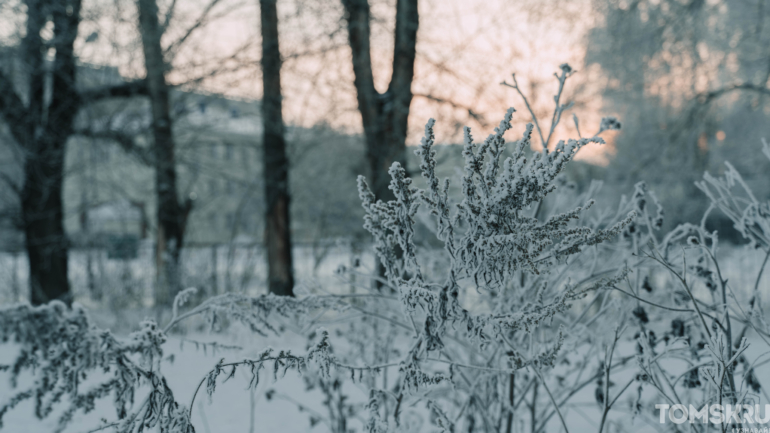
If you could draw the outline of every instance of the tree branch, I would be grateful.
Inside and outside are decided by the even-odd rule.
[[[396,7],[395,40],[393,64],[393,74],[387,91],[397,97],[401,96],[404,97],[408,96],[409,101],[404,101],[405,104],[411,100],[411,86],[414,74],[414,65],[416,54],[416,36],[419,23],[419,16],[417,6],[417,0],[397,0]]]
[[[118,131],[112,131],[98,132],[87,130],[79,130],[74,133],[80,136],[92,139],[100,139],[113,141],[116,143],[127,153],[135,156],[139,161],[148,166],[154,166],[154,157],[151,149],[142,147],[137,145],[134,140],[136,136]]]
[[[169,61],[169,57],[173,58],[182,46],[197,29],[204,26],[208,23],[208,19],[213,8],[218,4],[220,0],[212,0],[206,7],[193,25],[186,30],[185,34],[174,42],[164,50],[164,57]],[[163,27],[164,32],[168,24],[167,21]],[[170,21],[170,16],[166,19]]]
[[[10,189],[16,194],[20,196],[22,191],[21,185],[18,185],[14,179],[6,173],[0,171],[0,180],[7,184]]]
[[[353,58],[354,84],[357,90],[358,103],[366,132],[372,131],[377,118],[377,107],[380,94],[375,90],[371,62],[370,39],[370,11],[368,0],[342,0],[346,13],[345,17],[348,24],[348,36]]]
[[[148,95],[148,90],[146,80],[142,79],[114,85],[110,85],[81,91],[80,94],[81,100],[85,103],[90,103],[98,101],[102,99],[115,98],[121,98],[139,96],[144,96]]]
[[[767,95],[770,95],[770,89],[763,86],[756,85],[751,83],[738,83],[708,92],[699,94],[695,99],[702,104],[708,104],[714,100],[728,93],[735,91],[749,91]]]
[[[0,116],[4,117],[14,138],[20,145],[24,145],[28,132],[27,125],[29,114],[27,109],[24,104],[15,91],[12,81],[0,70]]]
[[[413,95],[416,97],[421,97],[440,104],[445,104],[450,106],[454,108],[461,109],[467,112],[469,117],[477,121],[481,126],[485,128],[488,126],[488,122],[486,120],[483,115],[476,112],[471,107],[455,102],[451,100],[435,96],[431,94],[421,93],[414,93]]]

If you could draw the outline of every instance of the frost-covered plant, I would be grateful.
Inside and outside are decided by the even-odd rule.
[[[620,390],[621,394],[633,384],[637,389],[636,396],[627,402],[635,416],[652,419],[659,417],[653,411],[655,404],[682,405],[700,410],[706,404],[729,405],[733,408],[750,406],[753,414],[762,399],[769,400],[756,371],[765,363],[762,359],[767,353],[748,355],[749,341],[770,347],[770,328],[765,320],[759,288],[770,250],[764,237],[768,221],[762,210],[768,204],[758,201],[740,175],[730,164],[724,178],[716,178],[706,173],[703,181],[696,184],[712,200],[711,206],[698,225],[684,224],[661,236],[656,234],[662,212],[660,205],[653,216],[637,205],[647,230],[638,230],[635,224],[628,225],[625,239],[631,241],[626,250],[633,252],[632,266],[637,278],[624,280],[612,288],[621,295],[625,316],[618,320],[624,326],[618,335],[634,336],[638,373]],[[722,210],[751,243],[748,251],[765,250],[764,259],[751,284],[729,281],[725,273],[724,257],[720,257],[718,233],[707,231],[705,225],[708,215],[715,209]],[[724,432],[736,427],[748,412],[738,410],[738,416],[719,424],[686,424],[687,429],[698,432],[713,429]],[[631,203],[646,204],[649,192],[638,186]],[[752,416],[754,421],[767,418],[762,405],[762,412]],[[770,150],[765,143],[765,153],[770,158]]]
[[[568,270],[592,251],[595,264],[598,246],[618,235],[636,219],[634,211],[580,225],[576,223],[594,202],[582,196],[580,206],[543,205],[561,181],[557,178],[582,146],[604,142],[597,136],[561,142],[540,152],[530,152],[533,125],[528,125],[520,139],[507,144],[503,136],[511,128],[512,108],[488,139],[476,144],[466,128],[464,151],[465,167],[460,189],[461,201],[454,202],[449,192],[449,181],[437,178],[432,119],[417,152],[427,189],[417,190],[401,165],[394,164],[390,171],[395,201],[377,201],[363,179],[359,177],[359,194],[366,213],[364,227],[372,234],[376,253],[385,269],[381,290],[355,296],[335,295],[307,295],[294,299],[230,294],[214,297],[185,312],[178,311],[191,295],[183,291],[175,300],[172,320],[162,331],[149,322],[153,343],[120,343],[110,334],[93,328],[79,309],[82,324],[77,339],[70,335],[69,344],[93,340],[88,352],[102,363],[76,364],[74,371],[60,368],[37,383],[33,393],[62,395],[54,385],[69,375],[86,373],[96,366],[116,372],[118,379],[109,382],[91,400],[115,394],[120,430],[158,426],[164,431],[191,431],[190,410],[175,401],[158,367],[165,333],[187,317],[204,314],[215,330],[222,315],[260,333],[280,331],[276,317],[289,317],[314,325],[324,313],[343,317],[350,310],[360,313],[355,333],[344,335],[350,342],[348,350],[337,354],[332,348],[332,337],[324,330],[304,355],[264,348],[255,358],[219,362],[197,386],[212,396],[219,381],[233,378],[238,368],[246,368],[253,388],[266,367],[276,379],[291,369],[304,374],[321,387],[345,376],[370,388],[365,426],[368,431],[392,431],[405,428],[404,411],[423,400],[437,427],[448,431],[480,424],[512,427],[517,404],[513,394],[521,393],[518,403],[533,389],[531,407],[538,408],[538,387],[542,385],[563,422],[549,383],[549,373],[563,357],[562,348],[575,343],[567,314],[572,305],[590,293],[599,294],[626,276],[621,266],[609,273],[582,272],[580,281],[571,279]],[[436,236],[443,244],[448,266],[436,272],[423,269],[420,251],[414,240],[414,216],[422,204],[435,216]],[[5,309],[2,319],[17,326],[5,331],[23,346],[18,365],[24,365],[27,353],[55,347],[63,339],[39,341],[24,329],[32,315],[56,316],[49,308],[13,307],[29,312],[26,318]],[[139,409],[127,414],[122,402],[147,384],[152,389]],[[96,335],[120,349],[103,357]],[[550,416],[545,406],[531,422],[543,429]],[[549,138],[568,104],[559,105],[558,98]],[[65,389],[74,396],[73,409],[90,409],[71,387]],[[559,81],[559,96],[572,69],[564,64]],[[599,132],[620,127],[616,120],[604,120]],[[516,392],[515,378],[530,384]],[[388,370],[398,370],[395,379],[386,379]],[[132,381],[121,378],[126,367]],[[76,313],[63,312],[57,321]],[[370,335],[366,342],[355,334]],[[130,361],[136,351],[139,360]]]
[[[453,204],[449,181],[437,178],[432,119],[426,126],[425,135],[416,153],[421,159],[420,169],[428,188],[417,190],[401,165],[394,164],[390,170],[395,201],[376,201],[363,178],[359,176],[359,192],[365,211],[365,228],[373,234],[377,253],[385,269],[386,286],[397,293],[403,310],[405,329],[411,328],[414,342],[401,363],[397,399],[399,405],[403,398],[426,399],[440,427],[451,431],[457,422],[504,424],[515,402],[505,400],[505,389],[514,390],[503,378],[513,380],[518,371],[526,368],[525,380],[545,385],[541,372],[553,368],[569,332],[552,324],[577,300],[610,286],[626,275],[624,269],[616,269],[615,276],[602,279],[590,272],[579,285],[564,278],[564,270],[581,257],[582,253],[620,234],[635,218],[635,211],[592,225],[575,225],[593,201],[544,216],[540,211],[547,196],[555,191],[557,176],[585,144],[604,142],[597,136],[559,142],[552,150],[545,146],[542,152],[530,153],[533,125],[528,125],[521,139],[507,145],[503,136],[511,128],[512,108],[488,139],[477,145],[466,128],[463,155],[465,162],[460,201]],[[436,236],[443,243],[448,265],[442,274],[430,276],[423,270],[414,237],[414,217],[423,203],[435,218]],[[372,431],[400,424],[397,412],[373,414]],[[462,304],[474,292],[486,307]],[[619,128],[617,121],[606,120],[603,130]],[[447,386],[452,387],[452,399],[439,397]],[[494,396],[480,394],[479,386],[487,390],[494,389]],[[554,122],[558,122],[564,105],[558,105]],[[559,94],[569,72],[562,71]],[[443,363],[447,370],[438,371]]]
[[[159,371],[165,334],[151,321],[143,322],[140,330],[132,334],[127,341],[119,341],[108,331],[98,329],[91,323],[83,309],[77,306],[71,309],[56,300],[45,306],[33,307],[24,304],[3,308],[0,312],[0,336],[3,342],[13,342],[19,345],[19,354],[13,364],[0,367],[10,372],[11,385],[15,388],[20,375],[26,372],[34,372],[35,380],[32,387],[15,393],[0,409],[0,428],[5,413],[24,400],[34,400],[36,417],[42,419],[51,414],[56,404],[63,404],[65,408],[57,424],[56,431],[62,431],[70,422],[77,411],[89,412],[94,409],[96,400],[112,396],[119,421],[112,424],[119,432],[129,432],[137,428],[158,428],[164,432],[193,432],[186,409],[177,403],[172,391]],[[129,415],[128,408],[133,407],[140,388],[146,395],[138,409]]]
[[[161,370],[161,363],[166,335],[173,327],[188,317],[204,313],[212,327],[217,326],[219,316],[223,313],[258,333],[275,331],[273,320],[278,316],[288,317],[307,316],[310,310],[344,308],[336,300],[311,296],[300,299],[278,297],[271,294],[257,297],[227,294],[211,298],[181,315],[178,310],[195,291],[190,288],[177,296],[173,305],[173,319],[163,330],[154,321],[146,321],[125,341],[93,325],[83,308],[76,305],[71,309],[59,302],[36,307],[22,304],[0,308],[0,340],[18,345],[18,355],[11,365],[0,365],[0,371],[8,371],[11,388],[17,388],[19,375],[31,372],[36,379],[30,388],[15,392],[0,408],[0,429],[4,415],[24,400],[34,400],[35,416],[42,419],[52,414],[56,405],[64,406],[55,431],[65,430],[78,410],[87,413],[93,410],[97,400],[112,397],[118,421],[103,425],[98,429],[115,428],[119,433],[154,428],[170,433],[188,433],[194,431],[187,407],[177,401]],[[322,344],[309,352],[306,359],[281,352],[272,357],[269,350],[251,364],[255,378],[266,361],[272,360],[286,368],[302,368],[309,361],[319,362],[328,372],[327,355]],[[207,377],[209,391],[214,392],[214,379],[224,368],[219,363]],[[138,405],[136,400],[141,394],[145,396]],[[214,349],[223,347],[206,343]]]
[[[422,159],[420,168],[429,186],[427,190],[417,191],[398,162],[389,170],[393,180],[390,187],[397,199],[386,203],[375,200],[363,177],[359,177],[359,191],[366,214],[365,226],[374,236],[376,250],[384,266],[389,285],[398,291],[406,313],[412,321],[418,306],[426,313],[424,335],[428,351],[440,349],[446,325],[458,323],[466,328],[466,336],[482,344],[488,339],[498,340],[504,331],[531,330],[542,321],[567,308],[567,303],[583,295],[569,286],[546,302],[544,290],[539,293],[539,305],[522,305],[521,311],[510,311],[505,314],[471,314],[457,302],[461,284],[467,280],[475,290],[498,292],[509,287],[519,271],[538,275],[541,268],[549,268],[588,247],[616,236],[633,218],[633,214],[605,230],[570,225],[593,202],[543,220],[527,213],[555,189],[554,179],[582,146],[590,142],[602,142],[598,137],[560,142],[551,153],[547,149],[528,160],[524,151],[529,149],[532,125],[528,126],[523,137],[513,145],[513,154],[500,164],[505,148],[503,135],[511,126],[512,108],[492,135],[480,145],[475,144],[467,128],[464,152],[466,163],[462,187],[463,201],[452,208],[449,199],[449,181],[440,182],[435,173],[433,120],[429,121],[422,143],[416,152]],[[426,282],[418,262],[413,239],[413,219],[420,201],[428,205],[436,217],[437,233],[451,259],[443,282]]]
[[[19,356],[7,369],[13,382],[25,370],[35,373],[34,387],[17,392],[0,409],[0,416],[25,399],[35,399],[36,416],[47,417],[55,404],[66,407],[58,428],[66,427],[76,410],[91,411],[96,400],[112,397],[119,420],[100,426],[126,432],[153,428],[170,432],[192,432],[192,406],[179,403],[160,371],[163,341],[173,328],[190,317],[204,316],[214,332],[235,322],[260,335],[281,334],[287,323],[312,331],[304,353],[262,347],[251,358],[231,357],[236,347],[220,344],[202,346],[228,350],[228,354],[200,379],[192,403],[204,393],[213,398],[221,381],[241,380],[238,370],[246,372],[246,384],[253,392],[265,376],[277,381],[290,371],[301,373],[308,389],[321,391],[328,414],[312,411],[292,397],[270,389],[267,399],[284,398],[307,410],[311,427],[322,424],[335,433],[359,429],[367,432],[422,431],[570,431],[573,402],[580,395],[593,394],[598,432],[611,430],[619,412],[657,421],[654,404],[746,403],[758,401],[762,389],[759,358],[749,359],[748,338],[770,341],[770,329],[764,319],[758,289],[764,263],[755,282],[747,309],[720,266],[717,235],[705,230],[705,220],[662,233],[664,213],[653,192],[641,181],[614,211],[592,209],[597,182],[581,193],[562,176],[564,168],[588,143],[602,143],[601,132],[621,128],[616,118],[603,118],[596,135],[549,145],[558,122],[571,104],[561,102],[562,89],[574,69],[562,64],[552,123],[546,135],[535,117],[516,141],[507,142],[504,136],[512,127],[512,108],[485,141],[476,143],[467,128],[463,150],[464,168],[457,189],[438,177],[433,119],[428,122],[417,152],[424,189],[419,189],[400,164],[390,167],[393,201],[376,200],[362,176],[357,184],[365,215],[364,226],[370,233],[385,275],[373,275],[357,265],[337,273],[344,288],[352,287],[352,277],[368,277],[380,284],[354,287],[365,292],[348,293],[317,287],[297,288],[298,298],[225,293],[182,311],[192,292],[184,291],[174,301],[171,321],[162,329],[150,321],[125,341],[94,327],[80,308],[69,310],[57,303],[42,307],[14,306],[0,310],[0,335],[19,344]],[[756,245],[767,250],[767,203],[760,203],[733,169],[722,180],[707,176],[700,186]],[[434,234],[442,247],[439,251],[416,242],[416,218],[427,210]],[[542,151],[531,151],[534,130],[539,135]],[[351,398],[348,383],[364,391],[358,399]],[[82,392],[85,379],[99,383]],[[732,190],[737,184],[744,190],[738,199]],[[142,404],[130,404],[137,395]]]
[[[695,184],[710,198],[711,206],[704,216],[704,221],[712,209],[719,209],[734,223],[734,227],[747,239],[751,241],[756,247],[760,247],[766,250],[770,247],[770,202],[758,200],[755,195],[739,173],[729,162],[725,162],[726,169],[724,177],[716,178],[708,173],[704,173],[704,180]],[[770,159],[770,145],[763,138],[763,154]]]

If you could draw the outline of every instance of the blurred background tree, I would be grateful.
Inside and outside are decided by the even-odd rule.
[[[662,200],[665,208],[670,214],[669,225],[692,220],[703,212],[706,202],[694,185],[705,170],[722,170],[721,161],[728,159],[745,172],[757,173],[755,144],[766,134],[770,71],[770,36],[766,6],[764,0],[731,2],[698,0],[682,1],[610,1],[600,0],[593,3],[603,23],[588,32],[586,63],[600,65],[605,79],[601,94],[607,105],[624,119],[624,130],[615,143],[616,153],[608,167],[607,181],[625,190],[636,179],[646,179]],[[712,227],[728,234],[731,230],[715,220]],[[769,192],[766,185],[758,185],[764,195]]]

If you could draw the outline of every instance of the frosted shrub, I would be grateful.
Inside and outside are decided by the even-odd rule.
[[[570,325],[566,314],[573,302],[589,294],[601,292],[624,278],[626,271],[620,267],[604,279],[589,271],[580,284],[569,281],[565,270],[583,259],[582,254],[615,237],[636,218],[634,210],[587,225],[575,224],[593,203],[586,198],[582,206],[562,209],[557,204],[547,217],[540,214],[544,199],[556,189],[556,178],[580,149],[589,143],[603,143],[598,136],[566,141],[534,154],[530,152],[533,125],[528,125],[519,141],[507,144],[502,136],[510,129],[513,109],[509,110],[494,133],[477,145],[466,127],[463,155],[465,162],[460,203],[452,203],[449,180],[437,179],[432,119],[426,125],[424,137],[416,152],[421,159],[420,169],[428,188],[416,190],[400,165],[391,166],[391,189],[397,199],[386,203],[375,201],[363,177],[359,177],[359,192],[365,211],[365,228],[373,234],[376,250],[385,268],[386,286],[398,294],[406,329],[411,328],[413,342],[401,364],[395,399],[396,411],[387,411],[387,397],[369,405],[372,409],[369,431],[383,431],[400,424],[398,407],[409,401],[426,400],[439,428],[449,431],[483,425],[488,429],[512,428],[516,375],[529,384],[523,392],[542,385],[553,400],[543,372],[548,373],[559,358],[568,333],[561,325]],[[443,274],[428,278],[422,268],[414,241],[414,218],[420,205],[426,205],[434,217],[436,237],[443,243],[449,263]],[[486,307],[473,306],[473,312],[459,301],[472,290]],[[600,131],[620,128],[616,120],[606,118]],[[531,421],[543,427],[550,416],[544,412]],[[569,72],[562,68],[560,91]],[[565,106],[559,106],[557,98],[556,120]]]
[[[682,224],[668,233],[657,233],[662,225],[663,211],[652,193],[640,182],[631,199],[622,201],[621,205],[634,207],[639,217],[625,229],[619,246],[624,252],[635,277],[616,282],[611,288],[620,295],[618,312],[597,320],[615,321],[615,335],[601,367],[607,374],[604,380],[597,382],[596,400],[604,408],[600,426],[605,426],[609,409],[628,388],[636,388],[636,393],[628,393],[625,404],[634,417],[653,423],[666,421],[671,426],[677,427],[669,418],[668,408],[678,405],[690,410],[700,410],[707,405],[730,405],[718,413],[728,416],[731,407],[738,417],[711,424],[684,424],[678,427],[688,431],[729,431],[738,427],[746,414],[754,423],[766,418],[764,404],[758,407],[761,401],[769,402],[757,370],[763,366],[770,335],[770,328],[765,320],[759,288],[770,252],[766,238],[767,204],[757,200],[738,172],[729,164],[724,178],[715,178],[707,173],[697,185],[711,200],[711,205],[699,224]],[[706,230],[705,225],[708,214],[717,209],[722,211],[751,242],[749,251],[762,250],[764,259],[755,275],[747,275],[752,284],[730,282],[725,274],[724,256],[721,260],[717,233]],[[613,354],[636,357],[637,373],[623,384],[615,384],[616,391],[611,404],[606,403],[610,392],[610,364]],[[748,350],[752,344],[760,345],[759,352]],[[623,340],[636,342],[631,351]],[[655,405],[667,404],[661,415]],[[766,143],[764,152],[770,157]],[[713,420],[713,411],[707,416]]]
[[[760,202],[738,172],[729,162],[725,162],[726,168],[724,178],[715,178],[707,172],[704,176],[704,180],[695,184],[710,198],[711,205],[704,218],[714,209],[718,209],[722,212],[734,223],[734,227],[747,239],[751,241],[754,246],[767,249],[770,245],[770,202]],[[770,160],[770,144],[763,140],[763,154]]]
[[[241,380],[253,391],[265,377],[276,381],[291,371],[302,374],[308,390],[320,390],[327,413],[308,411],[309,427],[322,424],[334,433],[412,431],[569,431],[578,396],[592,395],[593,406],[581,409],[593,417],[599,433],[639,419],[657,423],[656,404],[748,403],[758,401],[762,387],[759,358],[749,358],[749,338],[770,339],[758,291],[764,263],[746,305],[725,278],[718,259],[717,234],[705,231],[705,223],[684,225],[662,234],[664,210],[642,181],[613,211],[592,209],[598,182],[581,194],[560,175],[579,150],[590,143],[603,143],[598,134],[621,127],[617,119],[604,117],[595,135],[548,145],[555,127],[570,105],[559,100],[572,68],[562,65],[550,131],[545,135],[536,118],[513,143],[505,140],[514,111],[510,108],[494,132],[479,144],[465,129],[464,169],[457,189],[437,176],[432,119],[417,150],[425,189],[416,188],[399,163],[389,168],[394,201],[377,201],[361,176],[357,186],[365,213],[364,226],[370,233],[385,275],[371,275],[357,266],[339,269],[340,286],[350,287],[363,276],[380,283],[348,295],[318,287],[297,288],[298,298],[223,294],[184,309],[193,291],[182,291],[173,304],[172,320],[162,329],[148,321],[125,342],[93,326],[81,308],[69,310],[57,302],[43,307],[13,306],[0,309],[0,336],[16,343],[20,352],[13,364],[4,367],[15,389],[18,376],[29,371],[36,378],[31,388],[18,390],[0,408],[1,416],[25,399],[35,401],[35,416],[46,418],[57,404],[65,407],[57,428],[63,430],[76,412],[93,410],[95,400],[111,398],[116,410],[116,421],[103,424],[96,430],[190,432],[193,404],[203,393],[213,397],[222,381]],[[185,319],[203,315],[215,332],[229,323],[239,323],[259,335],[282,334],[286,320],[313,330],[304,353],[258,347],[250,358],[226,356],[198,381],[194,395],[179,399],[167,385],[160,366],[166,335]],[[759,202],[733,169],[721,180],[707,175],[699,186],[712,198],[712,208],[724,211],[742,232],[767,253],[767,203]],[[421,211],[430,213],[432,230],[443,249],[436,251],[415,243],[415,221]],[[290,396],[269,389],[268,400],[284,398],[303,406]],[[354,384],[366,394],[354,399],[345,383]],[[531,152],[534,130],[544,150]],[[703,425],[687,425],[688,430],[703,431]]]
[[[764,315],[760,290],[762,278],[770,255],[770,245],[767,236],[770,220],[767,202],[759,201],[731,164],[727,163],[725,177],[718,178],[706,173],[703,181],[695,183],[712,201],[699,225],[685,224],[678,227],[658,241],[653,236],[644,248],[639,247],[640,273],[647,271],[642,292],[629,283],[627,288],[645,297],[637,296],[637,311],[650,311],[652,315],[636,316],[639,344],[640,389],[645,386],[654,390],[659,403],[692,405],[699,409],[705,404],[742,405],[744,410],[738,409],[738,419],[743,420],[749,406],[754,414],[749,417],[756,422],[767,417],[764,404],[768,403],[767,394],[760,381],[758,370],[765,362],[761,361],[770,345],[770,329]],[[723,212],[750,243],[747,250],[762,252],[763,260],[755,275],[746,275],[751,284],[727,281],[725,262],[719,258],[718,233],[706,231],[705,224],[707,216],[715,210]],[[723,431],[741,426],[734,417],[716,426]],[[670,368],[672,359],[686,362],[686,368]],[[660,324],[657,339],[646,322]],[[749,355],[750,341],[759,346],[759,351]],[[764,154],[770,159],[770,147],[764,142]],[[705,426],[696,426],[694,431],[705,431]],[[658,282],[652,282],[656,273]],[[638,404],[642,404],[641,393]]]
[[[620,269],[614,277],[576,283],[567,278],[565,270],[587,250],[615,237],[634,220],[634,212],[590,225],[575,224],[593,202],[585,197],[582,205],[543,215],[543,200],[556,189],[557,176],[584,145],[603,142],[598,136],[560,142],[552,149],[530,152],[533,125],[528,125],[519,141],[507,144],[502,136],[511,128],[511,108],[492,135],[476,144],[467,128],[463,153],[465,167],[459,204],[450,200],[449,181],[437,179],[432,119],[426,126],[425,136],[416,152],[421,158],[420,170],[429,187],[418,191],[398,163],[391,167],[393,202],[376,201],[363,178],[359,178],[359,194],[366,213],[364,225],[374,238],[374,248],[385,269],[382,291],[355,297],[355,304],[343,295],[307,295],[296,299],[228,294],[210,299],[183,313],[178,311],[191,294],[183,291],[174,303],[173,319],[162,331],[150,321],[125,344],[92,326],[81,309],[68,311],[58,304],[35,308],[20,305],[2,310],[3,335],[21,344],[20,356],[10,369],[14,378],[22,369],[43,366],[32,390],[20,392],[2,409],[3,413],[23,399],[37,397],[37,417],[45,417],[66,393],[70,406],[58,425],[64,428],[75,410],[91,410],[95,399],[113,396],[119,421],[108,425],[122,431],[155,427],[171,432],[192,430],[188,408],[178,403],[162,376],[159,365],[165,334],[185,318],[203,313],[215,329],[221,315],[244,324],[255,332],[279,332],[274,321],[277,315],[307,320],[318,312],[344,315],[349,308],[364,313],[356,333],[366,332],[375,338],[357,343],[354,334],[345,335],[353,349],[336,356],[328,331],[321,331],[304,355],[265,349],[256,358],[219,362],[200,382],[197,392],[215,393],[218,381],[233,378],[237,369],[246,368],[253,388],[259,381],[262,370],[268,367],[275,380],[291,369],[303,373],[321,386],[337,374],[370,386],[367,431],[388,431],[401,428],[403,408],[424,400],[436,426],[452,431],[459,421],[470,426],[480,423],[512,426],[514,379],[517,374],[533,388],[547,387],[544,374],[554,366],[569,335],[564,318],[554,323],[575,301],[608,287],[626,274]],[[440,276],[423,273],[414,239],[414,216],[422,204],[435,216],[436,236],[443,244],[449,263]],[[80,394],[78,382],[98,369],[109,377],[92,391]],[[138,392],[146,394],[145,401],[129,414],[125,408]],[[482,300],[471,309],[460,301],[471,290]],[[397,368],[397,379],[387,384],[383,372]],[[615,120],[604,120],[600,131],[620,127]],[[560,93],[569,71],[562,67]],[[334,429],[344,431],[345,423],[336,422]]]
[[[13,394],[9,402],[0,407],[0,428],[5,413],[24,400],[35,400],[35,416],[42,419],[51,414],[56,404],[63,404],[66,408],[58,420],[57,432],[64,429],[77,411],[89,412],[94,409],[96,400],[111,396],[120,422],[111,424],[121,431],[130,431],[139,426],[146,428],[158,427],[161,431],[186,432],[194,431],[184,410],[176,401],[159,370],[165,334],[152,322],[143,322],[141,330],[132,334],[126,342],[120,341],[107,331],[97,329],[90,322],[84,310],[76,306],[70,310],[62,302],[54,301],[47,305],[33,308],[25,304],[0,309],[0,336],[3,342],[13,341],[21,347],[15,363],[0,368],[10,371],[10,383],[15,389],[19,375],[31,371],[35,376],[33,387]],[[128,414],[127,409],[134,404],[135,396],[141,390],[146,395],[138,411]],[[93,386],[83,383],[98,377]]]
[[[316,365],[321,382],[336,373],[348,372],[350,380],[363,382],[371,389],[365,426],[368,431],[405,430],[404,409],[424,400],[435,425],[448,431],[483,424],[500,428],[513,426],[515,376],[528,385],[518,397],[520,403],[530,389],[558,387],[557,383],[546,384],[551,369],[565,356],[560,349],[583,339],[568,332],[570,306],[589,294],[597,296],[626,276],[626,269],[581,272],[581,281],[570,281],[569,266],[590,261],[582,255],[618,235],[635,220],[635,209],[583,225],[576,224],[593,202],[586,197],[577,197],[584,205],[565,209],[561,199],[544,212],[543,200],[556,189],[558,175],[584,145],[603,142],[598,136],[566,141],[536,153],[530,151],[533,125],[528,125],[520,139],[507,145],[503,136],[511,127],[512,108],[485,142],[476,144],[466,128],[464,149],[465,169],[460,187],[461,201],[452,202],[449,181],[437,179],[432,119],[426,126],[425,136],[417,150],[427,188],[419,191],[401,166],[395,163],[390,170],[395,201],[377,201],[361,176],[357,184],[365,214],[364,226],[374,237],[374,247],[385,270],[380,290],[354,296],[355,303],[344,295],[327,295],[364,316],[352,330],[339,333],[353,349],[333,356],[329,334],[323,334],[323,350],[322,363]],[[437,272],[426,272],[421,263],[420,249],[415,243],[415,218],[420,206],[426,206],[434,216],[436,238],[443,244],[448,265]],[[545,404],[535,420],[542,429],[552,415]],[[310,368],[309,355],[285,364],[301,370]],[[462,301],[470,291],[480,300],[473,305],[464,305]],[[383,372],[397,368],[398,376],[389,382]],[[617,120],[605,120],[607,130],[619,128]],[[228,364],[227,368],[252,365],[250,360]],[[232,370],[217,368],[210,377],[215,377]],[[533,396],[535,408],[543,394]],[[342,276],[358,271],[341,269]]]

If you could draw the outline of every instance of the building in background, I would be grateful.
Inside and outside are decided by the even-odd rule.
[[[263,228],[262,127],[259,101],[174,89],[172,99],[180,195],[193,199],[194,205],[188,221],[186,240],[187,245],[224,244],[234,242],[253,244],[261,242]],[[155,179],[150,142],[150,105],[144,96],[130,99],[106,100],[90,104],[79,113],[76,123],[78,132],[67,144],[64,190],[65,227],[73,247],[110,247],[112,241],[123,242],[128,238],[153,243],[155,230]],[[361,213],[354,178],[365,169],[363,146],[359,138],[326,127],[298,128],[288,125],[287,132],[291,161],[292,229],[298,243],[361,233]],[[0,172],[3,176],[0,192],[0,250],[21,251],[24,243],[19,228],[19,196],[9,185],[21,185],[24,151],[11,138],[6,126],[0,121]],[[116,68],[80,64],[77,76],[81,89],[124,82]],[[0,50],[6,72],[15,77],[12,50]]]
[[[263,227],[262,129],[259,101],[237,99],[216,95],[175,90],[172,95],[180,196],[192,198],[194,205],[188,221],[186,245],[224,244],[234,242],[252,244],[261,242]],[[79,120],[80,128],[89,131],[69,141],[67,153],[67,176],[64,189],[66,213],[65,226],[76,245],[117,236],[133,236],[152,241],[154,232],[155,199],[154,188],[155,179],[149,137],[149,103],[138,98],[130,103],[107,101],[87,107]],[[355,178],[364,168],[364,151],[358,137],[343,134],[330,128],[303,128],[287,127],[287,136],[291,153],[292,229],[297,242],[312,242],[318,239],[353,235],[361,231],[361,212],[356,190]],[[98,225],[92,221],[91,210],[98,208],[126,209],[126,203],[131,204],[131,212],[140,212],[143,224],[118,224]]]

